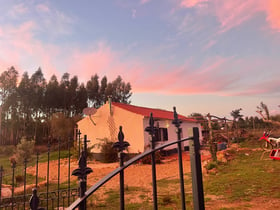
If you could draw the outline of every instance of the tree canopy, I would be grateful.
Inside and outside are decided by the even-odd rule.
[[[77,76],[71,77],[69,73],[64,73],[59,81],[55,74],[47,81],[44,76],[41,67],[30,76],[25,71],[20,79],[19,73],[13,66],[0,74],[0,102],[2,110],[1,115],[1,138],[12,139],[11,141],[14,142],[24,136],[31,136],[35,139],[50,135],[51,131],[51,122],[55,113],[62,113],[65,118],[71,118],[75,116],[82,116],[83,109],[89,106],[97,108],[105,104],[109,97],[115,102],[130,103],[130,98],[132,94],[130,83],[126,83],[119,75],[115,80],[108,82],[106,75],[99,82],[99,77],[96,73],[86,83],[80,82]]]

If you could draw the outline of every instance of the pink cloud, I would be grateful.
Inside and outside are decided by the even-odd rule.
[[[40,12],[49,12],[50,10],[48,6],[44,4],[38,4],[36,7],[36,9]]]
[[[198,6],[206,2],[208,2],[208,0],[182,0],[180,4],[181,7],[189,8],[193,7]]]
[[[44,44],[38,40],[34,36],[34,31],[37,27],[35,23],[31,21],[26,22],[18,26],[14,26],[6,25],[0,29],[6,32],[2,34],[0,41],[1,49],[0,56],[1,64],[2,62],[1,70],[5,70],[11,66],[16,66],[20,74],[24,71],[33,71],[32,73],[40,66],[42,67],[43,71],[46,75],[45,76],[49,77],[53,73],[57,72],[55,67],[53,61],[57,54],[56,47],[48,44]]]
[[[14,5],[10,11],[9,10],[9,15],[10,15],[15,18],[19,17],[24,14],[26,14],[29,10],[23,3],[19,3],[21,4]]]
[[[267,14],[267,19],[266,19],[269,23],[271,28],[280,32],[280,1],[278,0],[269,0],[265,2],[267,2],[267,6],[266,10]]]
[[[141,0],[140,3],[141,4],[145,4],[149,2],[151,0]]]
[[[218,21],[220,24],[220,32],[225,32],[231,29],[240,25],[249,20],[257,14],[260,13],[266,13],[266,20],[271,28],[279,32],[280,30],[280,0],[245,0],[247,1],[241,0],[210,0],[212,1],[204,0],[183,0],[179,2],[181,8],[192,8],[201,9],[202,4],[208,6],[202,9],[202,14],[208,14],[216,16]]]

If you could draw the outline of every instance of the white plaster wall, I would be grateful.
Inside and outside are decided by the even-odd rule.
[[[163,128],[167,128],[168,132],[168,141],[158,142],[157,141],[157,145],[164,144],[168,142],[174,141],[178,139],[177,138],[176,127],[172,124],[172,120],[161,120],[159,121],[155,121],[154,127],[155,125],[156,127],[158,122],[159,123],[159,127]],[[198,127],[199,129],[200,141],[201,143],[202,139],[201,127],[199,123],[196,123],[183,121],[182,125],[181,123],[182,133],[182,138],[187,138],[194,135],[193,134],[192,131],[193,127]],[[145,145],[148,145],[151,138],[150,137],[146,131],[144,134],[144,137]],[[149,118],[144,118],[143,125],[143,126],[145,129],[148,125],[149,127]],[[166,150],[177,148],[177,146],[176,144],[168,147]],[[182,146],[187,146],[189,145],[188,141],[185,141]]]
[[[130,147],[128,147],[129,153],[138,153],[144,151],[144,144],[143,140],[144,136],[143,129],[144,131],[143,124],[143,116],[133,113],[112,105],[112,115],[110,115],[110,108],[109,104],[105,104],[104,106],[100,107],[97,111],[92,117],[93,120],[96,124],[96,126],[93,125],[88,116],[83,119],[77,123],[83,137],[85,133],[90,141],[90,145],[99,144],[101,139],[107,138],[115,142],[119,140],[117,138],[119,130],[119,127],[122,126],[124,135],[125,136],[124,140],[130,142]],[[100,153],[100,148],[96,147],[91,151],[95,153]],[[110,123],[110,128],[108,127]]]

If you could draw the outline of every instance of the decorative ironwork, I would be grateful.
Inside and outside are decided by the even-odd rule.
[[[176,129],[178,144],[177,142],[178,157],[179,171],[180,183],[181,197],[182,209],[184,210],[186,209],[185,204],[185,198],[184,181],[183,169],[182,156],[182,143],[178,141],[182,140],[181,139],[181,134],[182,130],[180,127],[182,123],[182,120],[179,119],[178,116],[176,109],[176,107],[173,107],[174,113],[174,120],[172,121],[172,125],[173,123],[177,129]]]
[[[122,130],[122,126],[119,127],[118,139],[119,141],[114,143],[113,145],[113,149],[114,148],[118,150],[118,152],[122,152],[127,149],[128,145],[129,146],[131,145],[126,141],[124,141],[124,135]]]
[[[119,161],[120,167],[123,167],[124,159],[124,155],[125,155],[123,151],[127,149],[128,145],[129,146],[131,145],[126,141],[124,141],[124,135],[122,130],[122,126],[119,127],[118,139],[119,141],[113,144],[113,148],[117,149],[119,153],[118,152],[119,157]],[[120,171],[120,209],[123,210],[124,208],[124,170]]]
[[[32,195],[29,202],[30,204],[30,206],[31,210],[37,210],[39,206],[39,201],[40,203],[39,197],[37,195],[37,190],[38,189],[34,188],[32,190]]]
[[[72,175],[76,176],[79,178],[80,190],[80,197],[82,197],[85,195],[87,182],[86,183],[87,175],[89,174],[93,172],[93,171],[91,168],[87,167],[87,137],[85,134],[84,139],[84,148],[79,159],[79,168],[75,169],[72,173]],[[79,209],[81,210],[85,210],[86,208],[86,200],[85,200],[80,204]]]
[[[153,201],[154,209],[156,210],[158,209],[157,200],[157,191],[156,174],[156,162],[155,151],[151,153],[151,157],[152,171],[152,176],[153,194]],[[153,115],[151,112],[149,120],[149,126],[145,128],[145,131],[148,132],[151,137],[151,147],[153,151],[155,148],[155,141],[156,141],[155,137],[155,133],[154,122]]]
[[[79,168],[75,169],[72,173],[72,175],[76,176],[81,180],[85,180],[88,174],[89,174],[94,171],[91,168],[87,167],[86,152],[84,151],[82,151],[81,156],[79,160],[79,164],[78,162]]]

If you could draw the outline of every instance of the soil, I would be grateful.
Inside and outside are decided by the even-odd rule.
[[[207,195],[207,199],[211,200],[206,202],[206,209],[212,210],[225,208],[234,209],[272,209],[280,206],[280,200],[271,198],[259,198],[249,201],[245,201],[229,203],[221,197]],[[151,195],[152,189],[152,184],[151,165],[134,164],[129,167],[125,170],[125,186],[134,187],[138,187],[146,189]],[[166,179],[179,179],[178,172],[178,166],[177,155],[174,155],[165,160],[163,164],[159,164],[156,166],[157,180]],[[88,177],[87,182],[89,186],[94,185],[99,180],[111,172],[119,166],[118,163],[111,163],[107,164],[91,161],[88,163],[88,167],[92,168],[93,172]],[[101,188],[95,192],[96,195],[104,198],[105,191],[119,188],[119,176],[116,176],[108,182]],[[60,183],[66,182],[68,178],[68,164],[67,159],[60,161]],[[50,161],[49,168],[50,166],[50,179],[53,182],[57,182],[58,161]],[[183,167],[184,173],[190,173],[190,166],[189,155],[183,154]],[[46,178],[47,174],[47,163],[39,163],[39,177]],[[205,151],[201,151],[203,164],[210,158],[210,154]],[[77,160],[71,160],[71,165],[70,172],[79,167],[78,166]],[[34,175],[36,171],[36,167],[29,167],[26,172]],[[186,184],[189,191],[191,188],[191,184]],[[77,180],[77,177],[71,176],[71,180]],[[203,173],[206,174],[206,172],[203,166]],[[38,185],[45,184],[46,180]],[[142,202],[136,199],[134,202]],[[138,195],[133,197],[139,197]],[[130,198],[129,200],[133,202]]]

